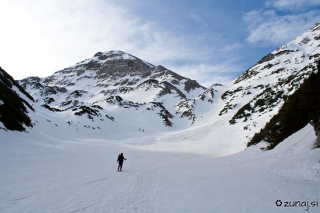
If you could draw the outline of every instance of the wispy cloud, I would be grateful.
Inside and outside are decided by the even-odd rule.
[[[5,29],[2,34],[0,54],[0,62],[3,68],[10,67],[9,72],[16,78],[20,79],[32,75],[44,77],[49,75],[58,70],[64,68],[91,56],[98,51],[119,50],[127,52],[156,65],[161,64],[181,74],[197,79],[200,83],[210,81],[219,81],[216,76],[223,75],[219,70],[230,70],[227,66],[229,58],[241,45],[236,41],[232,41],[219,34],[209,34],[205,31],[201,32],[181,33],[177,30],[171,30],[180,23],[174,23],[170,28],[162,23],[151,19],[146,19],[128,8],[123,6],[124,2],[96,0],[87,1],[83,0],[49,0],[45,1],[37,0],[24,1],[20,0],[0,1],[0,12],[1,16],[0,29]],[[204,20],[198,13],[190,12],[188,17],[198,24],[208,29],[208,20]],[[228,74],[224,77],[219,77],[223,81],[229,78]],[[125,4],[131,4],[134,2],[130,1]],[[191,74],[197,72],[202,75]],[[225,66],[220,69],[219,66]]]
[[[275,8],[278,10],[303,10],[311,7],[314,6],[320,5],[320,1],[318,0],[269,0],[266,2],[266,6]]]
[[[221,83],[223,84],[231,81],[235,79],[234,78],[235,73],[239,73],[241,71],[240,68],[242,66],[236,66],[234,62],[235,61],[229,61],[219,64],[212,65],[206,64],[196,64],[181,66],[173,66],[171,67],[179,73],[184,73],[184,77],[185,76],[192,79],[197,79],[204,86],[209,87],[214,83]]]
[[[252,11],[246,14],[243,19],[248,25],[249,35],[247,41],[255,45],[259,46],[282,45],[288,42],[298,35],[304,32],[310,28],[316,23],[320,20],[320,12],[316,11],[312,11],[296,15],[280,15],[274,10],[268,10],[264,11],[261,10],[257,11]]]
[[[40,70],[56,69],[63,68],[63,66],[72,65],[71,61],[76,62],[92,55],[97,51],[104,51],[118,49],[137,55],[143,59],[148,60],[152,58],[151,62],[156,63],[163,61],[186,60],[191,60],[206,53],[203,51],[197,53],[196,42],[193,42],[190,46],[190,40],[194,41],[198,39],[191,36],[180,37],[160,26],[155,22],[143,20],[138,16],[114,4],[100,0],[86,1],[16,1],[0,2],[1,21],[0,28],[5,29],[5,33],[2,33],[0,57],[13,65],[17,57],[12,57],[8,59],[8,55],[14,55],[23,52],[25,57],[19,57],[20,63],[27,65],[28,63],[33,64],[38,70],[37,75],[44,76]],[[59,64],[60,67],[51,66],[47,67],[48,64]],[[15,68],[22,71],[18,63]],[[42,57],[43,55],[47,55],[43,61]]]
[[[51,75],[53,72],[74,64],[86,58],[92,57],[97,51],[121,50],[136,56],[155,65],[162,65],[180,74],[196,80],[207,87],[216,82],[224,82],[234,79],[251,65],[255,63],[252,58],[257,55],[254,51],[259,52],[258,48],[249,49],[253,46],[260,46],[272,44],[282,44],[288,41],[293,36],[303,32],[310,22],[315,22],[319,14],[316,10],[302,13],[281,15],[278,8],[279,2],[268,0],[263,9],[254,11],[251,3],[235,1],[232,8],[229,4],[203,0],[196,4],[188,2],[154,1],[143,0],[139,1],[127,0],[48,0],[44,1],[38,0],[11,0],[9,1],[0,1],[0,27],[2,31],[0,43],[0,65],[16,78],[20,79],[32,75],[43,77]],[[237,6],[250,7],[251,12],[244,14],[243,21],[239,20],[241,13]],[[244,31],[240,24],[246,24],[249,33],[247,40],[252,46],[243,41]]]
[[[267,46],[282,45],[288,42],[298,35],[306,31],[319,21],[320,21],[320,11],[315,9],[313,11],[312,9],[307,12],[301,11],[297,12],[296,9],[303,8],[308,8],[311,6],[320,5],[320,2],[311,0],[307,1],[299,0],[271,0],[266,3],[267,8],[256,10],[251,11],[243,15],[243,20],[247,27],[249,34],[246,40],[253,45],[258,46]],[[281,10],[296,10],[291,13],[284,13],[279,11]]]

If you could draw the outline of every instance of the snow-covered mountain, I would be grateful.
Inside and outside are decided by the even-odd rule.
[[[145,128],[137,119],[131,119],[133,114],[141,120],[150,120],[150,125],[162,123],[166,126],[183,126],[192,124],[204,108],[210,107],[214,93],[214,88],[208,90],[195,81],[179,75],[161,66],[155,66],[129,54],[119,51],[97,52],[93,57],[80,62],[75,65],[56,72],[51,76],[45,78],[33,77],[25,78],[19,82],[34,98],[36,102],[51,111],[68,114],[73,117],[67,122],[73,122],[73,118],[77,116],[84,116],[93,121],[104,121],[107,125],[112,125],[112,122],[120,122],[124,125],[129,122],[135,123],[138,127]],[[91,125],[89,121],[84,121],[84,125]],[[101,124],[99,128],[106,125]]]
[[[219,114],[221,116],[228,114],[233,116],[229,121],[229,125],[235,125],[240,126],[243,130],[256,132],[260,130],[271,117],[276,114],[283,104],[286,99],[296,91],[304,80],[309,77],[312,72],[317,72],[316,66],[316,62],[320,60],[320,21],[309,30],[296,38],[292,41],[281,47],[264,57],[256,64],[250,68],[234,81],[232,85],[225,91],[221,97],[225,103]]]
[[[213,84],[209,89],[200,85],[195,81],[179,75],[161,66],[155,66],[127,53],[120,51],[98,52],[91,58],[87,59],[72,66],[56,72],[51,76],[45,78],[33,77],[25,78],[19,82],[34,98],[39,105],[59,115],[66,124],[73,129],[78,131],[84,128],[113,133],[120,131],[145,130],[153,132],[172,131],[177,131],[206,126],[215,126],[213,131],[210,127],[202,137],[207,134],[212,135],[216,132],[230,132],[221,142],[228,141],[227,145],[239,147],[242,151],[249,139],[265,125],[279,110],[288,96],[294,93],[300,85],[312,72],[316,72],[316,61],[320,59],[320,23],[317,23],[313,28],[264,57],[256,64],[247,70],[233,82],[225,85]],[[238,145],[232,144],[235,140]]]

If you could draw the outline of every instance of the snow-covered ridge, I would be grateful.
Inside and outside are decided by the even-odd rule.
[[[229,120],[230,124],[241,126],[243,130],[254,132],[260,130],[271,117],[277,113],[287,96],[291,95],[298,89],[300,85],[312,72],[316,72],[316,63],[320,58],[320,23],[318,23],[306,32],[264,57],[256,64],[241,75],[227,91],[225,91],[221,97],[225,103],[223,108],[220,112],[221,116],[233,114],[233,117]],[[250,137],[253,134],[249,133]]]

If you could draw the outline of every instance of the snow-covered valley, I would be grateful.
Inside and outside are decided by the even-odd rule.
[[[248,148],[244,151],[220,157],[212,154],[194,154],[193,145],[199,143],[206,143],[204,139],[196,140],[184,137],[187,142],[163,142],[154,147],[154,142],[171,136],[169,135],[155,136],[149,135],[134,139],[126,139],[121,141],[97,139],[93,137],[74,140],[77,136],[72,134],[69,139],[61,139],[55,138],[43,132],[22,133],[18,135],[14,132],[7,132],[1,134],[0,166],[1,170],[0,187],[0,212],[7,212],[123,212],[305,212],[307,208],[302,206],[284,207],[285,202],[308,201],[309,212],[318,212],[319,189],[320,167],[319,159],[320,149],[312,149],[313,144],[316,139],[313,128],[309,125],[279,145],[275,150],[263,152],[257,146]],[[117,155],[122,151],[126,158],[123,172],[117,172]],[[284,204],[280,207],[276,206],[276,200],[281,200]],[[207,153],[208,148],[203,146],[203,153]],[[317,206],[311,207],[313,201],[317,202]]]

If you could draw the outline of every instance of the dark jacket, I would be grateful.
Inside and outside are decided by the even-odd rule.
[[[124,156],[120,154],[118,157],[117,162],[121,163],[125,160],[127,159],[125,158],[124,157]]]

